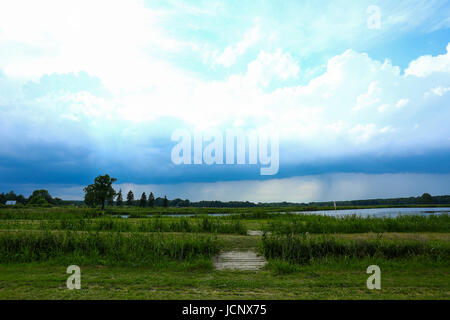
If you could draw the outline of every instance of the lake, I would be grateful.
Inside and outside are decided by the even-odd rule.
[[[450,207],[434,207],[430,208],[382,208],[360,209],[337,210],[337,211],[332,210],[314,211],[307,211],[289,212],[295,214],[310,214],[317,215],[336,216],[334,215],[341,216],[356,215],[364,217],[396,217],[400,215],[437,215],[446,213],[449,214],[450,212]],[[162,216],[169,217],[188,217],[195,216],[195,214],[168,214]],[[207,215],[214,216],[218,217],[223,216],[232,215],[235,213],[216,213]],[[121,218],[128,218],[128,215],[122,215]],[[286,212],[275,212],[277,213],[286,214]],[[151,217],[154,215],[149,215],[147,216]]]
[[[439,208],[435,207],[433,208],[382,208],[360,209],[339,210],[335,211],[334,210],[322,211],[313,211],[291,212],[297,214],[311,214],[333,216],[337,215],[340,216],[356,215],[364,217],[368,217],[372,216],[377,217],[395,217],[399,215],[433,215],[437,214],[450,213],[450,207],[441,207]]]

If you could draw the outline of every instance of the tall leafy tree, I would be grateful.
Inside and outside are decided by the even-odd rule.
[[[154,196],[152,192],[150,192],[150,194],[148,198],[148,201],[149,207],[154,207],[155,201],[155,200]]]
[[[112,188],[112,184],[118,179],[112,178],[107,174],[104,175],[99,175],[94,179],[94,183],[84,188],[85,196],[85,203],[92,206],[101,205],[102,210],[104,210],[106,200],[111,200],[116,194],[115,190]]]
[[[51,204],[55,204],[54,200],[47,190],[43,189],[39,189],[41,190],[34,190],[32,194],[30,196],[28,200],[28,203],[33,205],[40,204],[38,205]]]
[[[141,196],[140,202],[140,206],[143,207],[145,207],[147,204],[147,199],[146,194],[144,191]]]
[[[122,190],[120,189],[117,195],[116,204],[117,206],[121,206],[123,205],[123,201]]]
[[[96,192],[93,184],[91,184],[84,188],[85,195],[84,197],[84,201],[86,205],[90,207],[95,207],[97,204],[98,206],[98,200],[96,197]],[[32,204],[32,200],[28,203]]]
[[[163,207],[168,207],[168,200],[165,194],[163,202]]]
[[[134,201],[134,195],[132,191],[130,190],[127,195],[127,204],[128,206],[132,206]]]
[[[432,204],[433,202],[433,197],[428,193],[424,193],[420,198],[420,202],[426,204]]]

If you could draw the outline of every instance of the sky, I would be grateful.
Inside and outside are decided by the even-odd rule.
[[[74,200],[83,198],[83,188],[98,175],[107,173],[118,179],[115,189],[193,200],[236,200],[262,202],[284,201],[301,202],[416,196],[426,192],[436,195],[450,194],[450,2],[441,0],[298,1],[148,1],[136,0],[98,1],[17,0],[0,3],[0,192],[12,190],[28,195],[36,188],[46,188],[55,196]],[[171,153],[178,142],[171,135],[180,129],[193,135],[200,133],[206,148],[210,132],[224,137],[227,130],[241,130],[248,139],[251,132],[277,139],[278,149],[272,143],[271,160],[277,150],[279,167],[274,175],[261,175],[261,154],[258,164],[196,164],[175,164]]]

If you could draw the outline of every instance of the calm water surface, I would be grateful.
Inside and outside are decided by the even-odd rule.
[[[364,217],[396,217],[400,215],[423,215],[430,216],[428,215],[450,214],[450,207],[441,207],[437,208],[383,208],[361,209],[338,210],[336,211],[332,210],[320,211],[309,211],[289,212],[295,214],[310,214],[315,215],[336,216],[334,215],[341,216],[356,215]],[[163,216],[172,217],[187,217],[196,216],[193,214],[170,214]],[[207,214],[210,216],[224,216],[231,215],[234,213],[218,213],[214,214]],[[121,218],[128,218],[128,215],[122,215]],[[287,213],[285,212],[277,212],[280,213]],[[150,214],[149,217],[153,217]]]
[[[338,210],[336,211],[333,210],[329,211],[314,211],[294,212],[292,213],[299,214],[312,214],[332,216],[336,215],[341,216],[356,215],[364,217],[374,216],[375,217],[395,217],[401,215],[437,215],[445,213],[450,213],[450,207],[441,207],[439,208],[383,208],[361,209]]]

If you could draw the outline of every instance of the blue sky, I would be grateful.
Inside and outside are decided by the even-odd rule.
[[[47,187],[54,195],[72,199],[81,199],[83,186],[91,182],[96,175],[106,173],[118,178],[118,188],[196,200],[311,201],[417,195],[423,193],[450,194],[450,3],[446,1],[253,1],[66,1],[45,0],[37,2],[20,0],[0,5],[0,191],[14,190],[28,194],[35,188]],[[176,165],[171,162],[172,132],[179,128],[196,131],[239,129],[278,134],[280,166],[275,176],[261,176],[257,165]],[[367,23],[374,19],[373,6],[379,11],[379,27]]]

